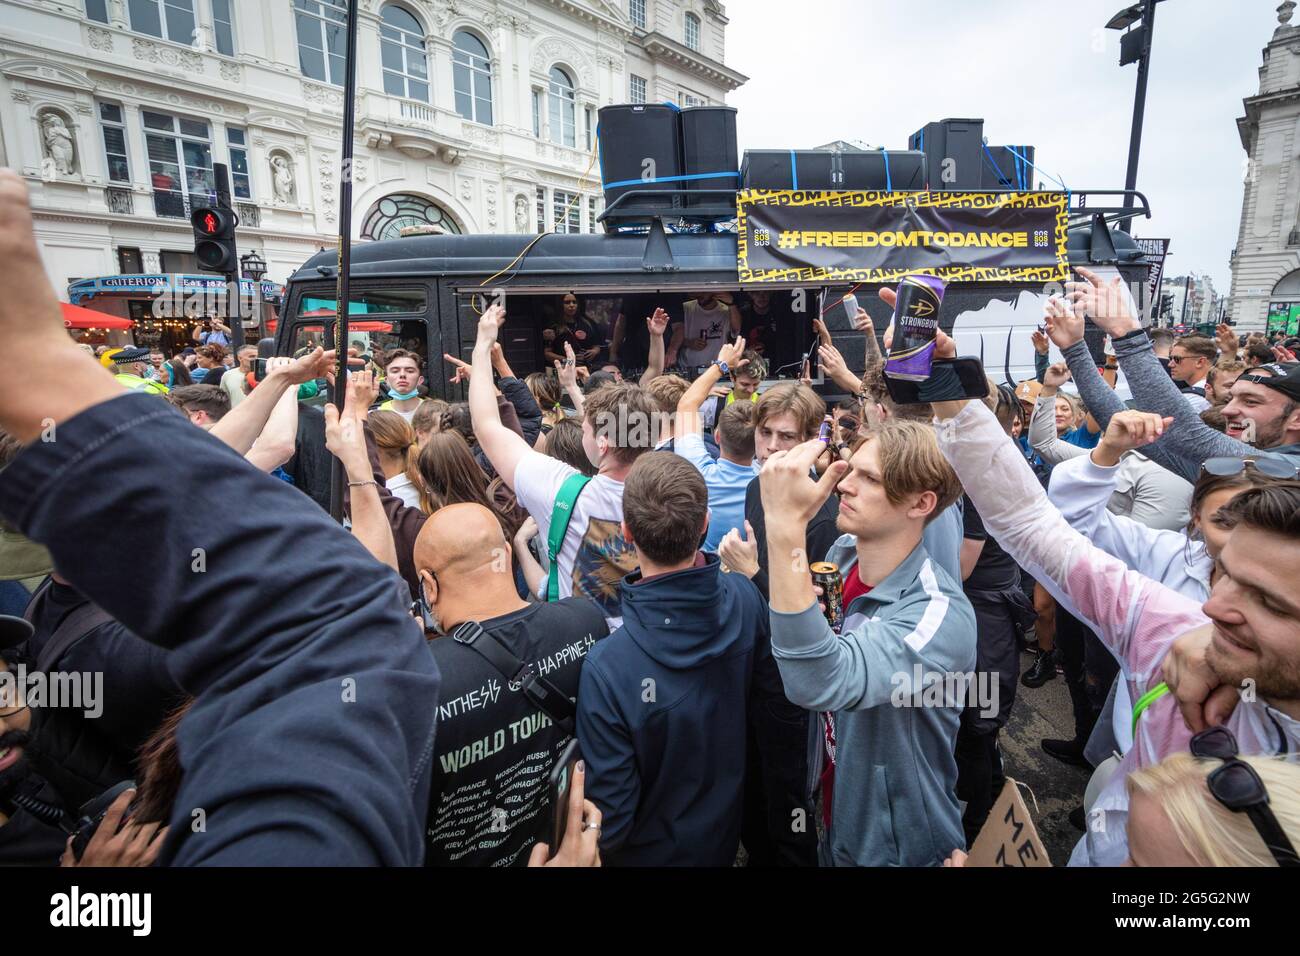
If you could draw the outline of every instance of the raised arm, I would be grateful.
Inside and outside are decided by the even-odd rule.
[[[863,382],[849,370],[841,353],[832,345],[823,344],[818,347],[818,353],[822,370],[838,386],[853,395],[859,394],[863,388]]]
[[[474,348],[469,390],[469,403],[474,432],[480,446],[499,476],[513,491],[516,466],[520,459],[532,451],[528,444],[520,434],[507,428],[502,422],[491,374],[491,351],[499,330],[505,319],[505,311],[499,304],[488,307],[480,319]]]
[[[639,383],[643,387],[655,378],[662,374],[665,367],[665,350],[663,335],[667,328],[668,320],[668,314],[661,308],[656,308],[654,314],[646,320],[649,333],[649,351],[647,367],[640,378]]]
[[[1173,419],[1173,425],[1167,432],[1160,449],[1168,458],[1160,462],[1188,481],[1195,481],[1205,460],[1211,457],[1241,457],[1256,452],[1253,447],[1216,431],[1203,422],[1156,358],[1149,339],[1132,313],[1122,279],[1117,277],[1108,284],[1086,269],[1079,269],[1084,282],[1066,284],[1067,293],[1075,305],[1075,312],[1082,310],[1110,335],[1115,351],[1138,406],[1142,410]]]
[[[1055,404],[1059,386],[1070,377],[1068,367],[1062,362],[1049,367],[1045,376],[1045,380],[1036,402],[1029,426],[1029,442],[1047,464],[1054,465],[1072,458],[1087,454],[1087,450],[1065,441],[1058,436],[1055,424]]]
[[[334,362],[334,351],[324,352],[319,348],[314,352],[296,359],[281,356],[267,360],[268,374],[249,396],[235,407],[209,430],[210,434],[242,455],[246,455],[266,427],[284,392],[292,388],[295,396],[299,385],[326,374]]]
[[[262,471],[270,472],[283,465],[293,457],[298,425],[298,388],[287,388],[281,396],[263,430],[244,457]]]
[[[366,380],[373,375],[368,370],[351,374],[343,414],[331,403],[325,409],[326,446],[343,464],[347,476],[352,533],[375,559],[396,571],[400,571],[393,534],[379,493],[379,483],[371,473],[365,430],[356,410],[370,386]]]
[[[169,659],[178,683],[197,698],[176,731],[180,752],[203,756],[185,763],[160,861],[167,865],[417,865],[422,862],[439,681],[435,663],[400,600],[397,580],[301,492],[259,472],[149,395],[129,394],[68,338],[36,247],[25,183],[14,173],[0,169],[0,258],[7,270],[6,296],[0,304],[0,427],[28,445],[0,474],[0,513],[27,536],[49,547],[61,575],[140,638],[175,652]],[[168,490],[214,485],[238,508],[200,508]],[[122,521],[111,537],[99,533],[105,514],[136,514],[148,500],[152,521]],[[203,809],[208,827],[192,827],[194,808]],[[57,441],[37,441],[48,428],[57,428]]]
[[[717,363],[710,365],[691,385],[679,401],[676,412],[674,427],[675,437],[701,433],[700,408],[707,399],[712,388],[721,378],[723,373],[720,364],[728,365],[731,375],[747,362],[741,358],[745,349],[745,340],[742,335],[733,343],[724,343],[719,351]]]
[[[1153,646],[1152,639],[1174,635],[1182,629],[1204,620],[1197,603],[1136,572],[1073,529],[1050,503],[1026,461],[999,425],[992,412],[980,402],[950,402],[935,405],[938,442],[980,515],[986,530],[1019,565],[1040,581],[1051,582],[1078,610],[1081,617],[1096,625],[1098,637],[1127,664],[1129,674],[1147,673],[1167,645]]]

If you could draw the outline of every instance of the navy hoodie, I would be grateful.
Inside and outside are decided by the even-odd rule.
[[[162,865],[419,865],[422,861],[440,677],[421,629],[407,613],[407,586],[305,495],[259,470],[153,395],[125,393],[58,424],[58,441],[32,443],[0,473],[0,514],[50,551],[61,573],[80,591],[145,641],[169,650],[168,669],[197,699],[180,724],[176,739],[184,772],[160,860]],[[221,507],[200,507],[175,489],[219,488]]]
[[[587,797],[602,810],[601,854],[606,865],[732,866],[739,842],[746,746],[746,704],[755,658],[770,656],[768,610],[757,588],[742,575],[721,573],[717,555],[706,555],[695,567],[642,580],[638,571],[626,577],[622,587],[623,626],[590,649],[583,668],[578,699],[577,734],[587,769]]]

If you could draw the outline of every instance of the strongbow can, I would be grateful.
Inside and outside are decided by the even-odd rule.
[[[813,583],[822,589],[822,598],[825,609],[825,615],[831,628],[838,633],[843,623],[843,580],[837,564],[829,562],[811,563],[810,570]]]
[[[940,308],[946,286],[943,280],[930,276],[912,275],[904,278],[896,290],[897,297],[893,324],[894,328],[892,344],[884,369],[884,374],[893,378],[920,381],[928,379],[931,373],[931,364],[939,322]]]

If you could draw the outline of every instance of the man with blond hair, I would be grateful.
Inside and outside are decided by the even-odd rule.
[[[818,481],[809,474],[824,445],[817,438],[768,456],[759,480],[768,523],[767,541],[773,652],[789,699],[806,708],[827,713],[824,747],[818,734],[809,779],[821,779],[826,832],[818,851],[822,865],[895,866],[941,865],[952,849],[965,845],[956,786],[955,742],[970,679],[977,663],[975,614],[959,583],[930,558],[922,542],[923,528],[961,495],[961,484],[940,453],[931,427],[917,422],[891,420],[873,428],[848,461],[834,461]],[[842,568],[844,625],[836,635],[822,613],[807,564],[795,559],[805,545],[807,523],[819,514],[837,487],[840,494],[838,525],[857,537],[857,560]],[[823,753],[833,760],[830,774],[820,769]]]

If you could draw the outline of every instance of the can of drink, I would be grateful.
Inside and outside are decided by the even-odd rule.
[[[818,439],[825,444],[829,444],[832,437],[832,422],[829,418],[824,420],[819,429]]]
[[[825,615],[832,630],[838,633],[843,623],[843,580],[837,564],[829,562],[811,563],[810,570],[813,583],[822,589],[822,597],[825,607]]]
[[[897,297],[893,323],[894,329],[892,346],[884,368],[884,375],[898,379],[922,381],[930,377],[932,360],[939,323],[940,308],[946,286],[943,280],[927,275],[911,275],[904,278],[896,290]]]

